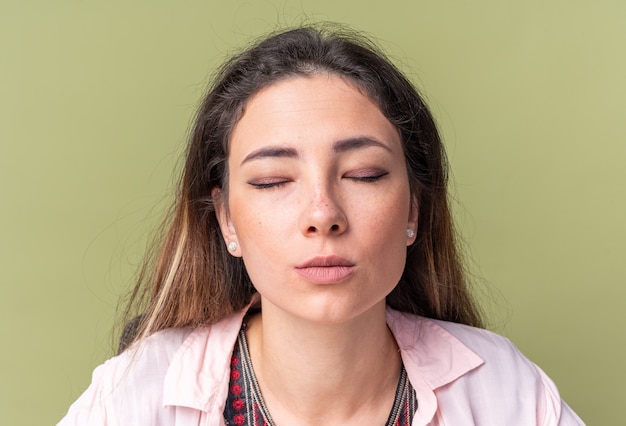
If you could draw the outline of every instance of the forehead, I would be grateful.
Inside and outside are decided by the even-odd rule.
[[[322,73],[309,76],[299,76],[279,81],[261,90],[248,100],[244,108],[242,116],[233,129],[230,151],[233,155],[242,145],[248,145],[254,142],[265,143],[296,143],[301,140],[316,141],[317,143],[330,142],[334,139],[358,136],[373,136],[386,141],[399,143],[399,135],[397,130],[385,117],[376,103],[351,81],[334,74]]]
[[[356,82],[346,77],[327,72],[320,72],[309,75],[300,75],[281,79],[263,88],[248,99],[243,108],[243,114],[258,107],[263,108],[271,107],[276,109],[294,107],[306,108],[310,109],[331,99],[335,101],[347,102],[356,100],[360,103],[364,102],[379,109],[377,105]]]

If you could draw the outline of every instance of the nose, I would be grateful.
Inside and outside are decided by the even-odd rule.
[[[312,196],[303,204],[306,206],[302,214],[301,221],[301,227],[302,231],[305,236],[325,236],[340,235],[346,231],[348,224],[347,217],[342,206],[341,200],[328,188],[317,188]]]

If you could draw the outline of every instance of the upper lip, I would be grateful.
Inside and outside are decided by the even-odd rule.
[[[333,255],[327,256],[317,256],[306,261],[301,264],[295,267],[299,269],[313,267],[325,267],[348,266],[346,267],[354,266],[354,264],[346,259],[339,256]]]

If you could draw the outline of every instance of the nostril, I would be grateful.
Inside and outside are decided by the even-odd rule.
[[[306,230],[311,233],[315,233],[316,232],[316,228],[313,226],[311,226]]]
[[[339,230],[339,226],[337,224],[333,224],[330,229],[332,230],[330,231],[335,231]]]

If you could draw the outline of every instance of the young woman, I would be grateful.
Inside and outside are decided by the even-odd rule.
[[[528,425],[583,424],[561,399],[553,382],[506,339],[481,329],[481,320],[464,281],[447,200],[445,154],[432,116],[413,86],[375,47],[362,39],[313,28],[301,28],[271,36],[225,64],[199,110],[188,148],[187,159],[168,233],[151,270],[146,269],[133,297],[142,314],[135,341],[128,349],[95,370],[92,385],[69,410],[61,425]]]

